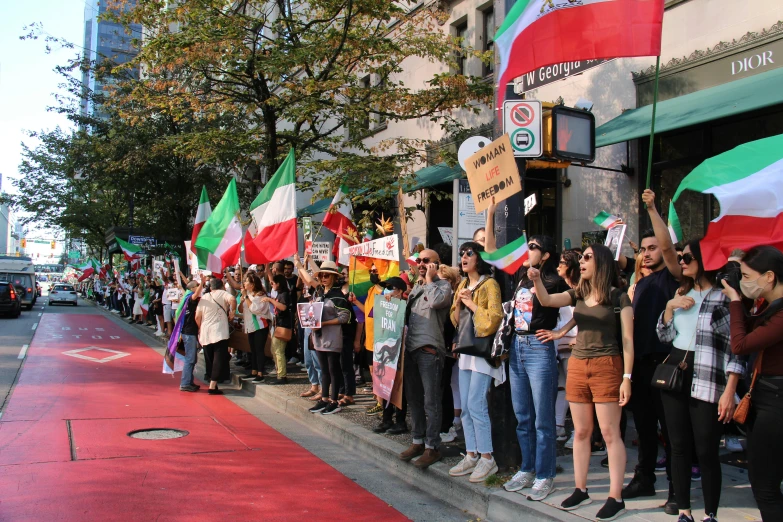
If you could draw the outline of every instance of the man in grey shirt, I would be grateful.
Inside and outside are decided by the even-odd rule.
[[[444,326],[452,300],[453,292],[449,282],[438,277],[439,256],[435,251],[427,249],[421,252],[417,260],[419,279],[409,296],[407,307],[408,311],[404,369],[404,390],[411,414],[412,434],[412,445],[398,457],[407,462],[420,455],[414,465],[422,469],[440,460],[442,456],[438,450],[440,444],[442,377],[446,348],[444,338]]]

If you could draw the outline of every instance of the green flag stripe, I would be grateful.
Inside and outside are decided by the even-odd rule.
[[[293,147],[289,152],[287,156],[274,175],[251,204],[250,211],[271,200],[274,193],[278,188],[295,182],[295,153]]]

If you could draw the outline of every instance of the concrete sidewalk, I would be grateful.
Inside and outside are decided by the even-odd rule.
[[[305,374],[289,367],[289,384],[281,386],[264,386],[238,380],[246,370],[232,366],[232,382],[235,388],[281,413],[308,423],[340,444],[349,452],[356,452],[371,458],[403,482],[431,492],[435,496],[471,514],[493,522],[529,520],[573,521],[592,520],[608,495],[608,470],[600,466],[601,456],[591,457],[588,487],[593,503],[568,513],[556,508],[575,489],[571,453],[558,457],[559,473],[555,481],[556,491],[541,503],[526,500],[527,490],[517,493],[507,493],[502,487],[471,484],[466,477],[456,478],[448,476],[448,470],[459,458],[460,444],[444,445],[444,460],[423,471],[396,458],[410,443],[410,434],[391,436],[372,433],[371,428],[379,422],[378,418],[367,417],[363,411],[374,402],[369,395],[357,395],[357,405],[346,408],[338,415],[314,415],[306,411],[314,404],[298,395],[309,387]],[[721,522],[761,521],[750,487],[745,469],[724,464],[720,517]],[[662,507],[668,493],[668,485],[664,473],[658,473],[656,497],[630,500],[626,502],[627,513],[619,519],[658,522],[675,522],[677,517],[664,514]],[[703,499],[699,481],[692,484],[691,500],[695,521],[702,519]],[[631,480],[637,457],[636,448],[629,444],[626,484]],[[135,326],[150,339],[164,344],[148,327]],[[630,442],[637,436],[630,421],[626,440]],[[198,378],[205,372],[201,359],[195,373]],[[99,307],[106,315],[115,316]],[[511,476],[510,471],[501,476]]]

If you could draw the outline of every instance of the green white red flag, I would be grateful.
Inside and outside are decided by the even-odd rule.
[[[480,253],[481,257],[488,263],[513,276],[519,269],[527,258],[529,253],[527,240],[525,233],[522,236],[508,244],[495,251],[490,253],[484,252]]]
[[[205,186],[202,186],[202,190],[194,222],[191,241],[190,243],[192,252],[197,256],[197,265],[195,268],[208,270],[220,273],[222,270],[222,261],[216,256],[205,249],[196,249],[195,243],[202,228],[212,213],[207,191]]]
[[[344,252],[348,247],[359,243],[357,227],[352,223],[352,206],[350,200],[345,195],[347,190],[341,186],[330,205],[323,222],[323,226],[335,234],[334,256],[339,264],[347,266],[350,261],[350,256]]]
[[[138,260],[141,256],[140,251],[141,253],[142,248],[138,246],[127,242],[118,237],[115,237],[118,245],[122,251],[126,261],[131,261]]]
[[[494,42],[498,49],[500,60],[500,66],[497,74],[501,104],[505,91],[505,86],[515,78],[544,66],[580,60],[638,56],[660,56],[664,0],[561,0],[518,0],[513,6],[495,35]]]
[[[197,249],[203,249],[213,254],[221,260],[221,266],[219,270],[207,269],[221,276],[224,268],[238,264],[242,240],[242,228],[239,218],[240,208],[235,179],[232,178],[221,200],[203,225],[196,240],[195,245]]]
[[[96,274],[100,274],[102,271],[101,266],[96,260],[89,258],[85,264],[75,268],[83,273],[78,279],[79,282],[83,281],[91,277]]]
[[[685,177],[672,198],[669,210],[669,223],[679,239],[683,238],[680,222],[674,205],[684,189],[713,195],[720,203],[720,215],[709,223],[706,235],[700,242],[704,268],[708,270],[715,270],[724,266],[732,250],[737,249],[747,250],[755,246],[771,245],[783,251],[783,134],[741,145],[727,152],[706,160]]]
[[[246,262],[250,264],[268,263],[288,257],[298,252],[298,240],[296,220],[296,202],[295,171],[296,167],[295,152],[291,149],[287,157],[251,205],[250,210],[252,222],[245,235],[245,244],[244,257]]]
[[[617,216],[612,215],[605,211],[601,211],[593,220],[594,223],[603,228],[607,229],[611,228],[620,222],[621,218]]]

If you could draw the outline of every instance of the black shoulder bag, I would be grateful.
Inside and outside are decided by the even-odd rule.
[[[480,357],[489,360],[492,355],[492,351],[495,334],[483,337],[476,336],[473,320],[474,314],[467,307],[461,306],[460,308],[456,347],[453,351],[455,353]],[[488,279],[488,278],[481,281],[472,291],[472,296]]]

